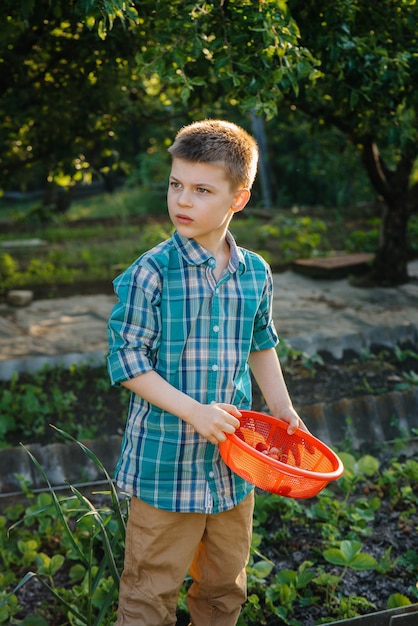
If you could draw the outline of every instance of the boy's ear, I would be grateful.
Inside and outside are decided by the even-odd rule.
[[[231,206],[231,210],[235,213],[240,212],[245,207],[249,200],[251,195],[250,191],[246,188],[242,188],[237,191],[234,196],[234,200]]]

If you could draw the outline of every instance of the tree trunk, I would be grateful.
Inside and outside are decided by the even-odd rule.
[[[371,271],[364,284],[373,284],[385,286],[393,286],[403,284],[408,281],[407,263],[408,259],[407,230],[409,216],[413,207],[412,195],[409,186],[410,175],[413,167],[413,159],[403,156],[395,169],[389,169],[380,154],[376,144],[371,136],[364,140],[363,155],[363,162],[372,183],[377,192],[383,197],[385,204],[381,222],[379,243],[372,266]]]
[[[398,203],[394,205],[389,204],[386,200],[386,205],[383,213],[380,230],[380,240],[372,266],[369,278],[375,284],[386,286],[393,286],[403,284],[408,282],[408,277],[407,264],[408,260],[407,239],[408,210],[400,197]]]

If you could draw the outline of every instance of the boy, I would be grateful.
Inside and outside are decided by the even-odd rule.
[[[251,408],[250,367],[272,414],[289,422],[289,432],[304,426],[293,407],[285,385],[275,348],[278,340],[271,316],[272,282],[269,266],[257,255],[238,247],[227,229],[233,215],[246,207],[257,168],[258,152],[256,141],[240,127],[226,121],[207,120],[182,127],[170,149],[172,164],[167,199],[169,216],[176,230],[173,236],[136,260],[114,283],[119,300],[111,314],[109,325],[109,370],[112,383],[124,385],[132,392],[126,429],[116,473],[118,487],[132,495],[127,531],[124,569],[121,580],[117,626],[173,626],[176,622],[177,595],[188,570],[193,580],[187,598],[193,626],[234,626],[246,597],[246,566],[250,551],[253,508],[253,487],[229,470],[220,458],[217,444],[239,426],[240,409]]]

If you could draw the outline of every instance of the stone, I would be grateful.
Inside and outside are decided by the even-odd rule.
[[[29,305],[32,301],[34,296],[33,291],[29,290],[10,290],[7,295],[7,303],[12,306],[19,307],[24,307]]]

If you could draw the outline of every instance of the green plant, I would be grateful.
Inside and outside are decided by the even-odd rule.
[[[375,252],[378,243],[379,233],[379,221],[376,217],[367,221],[368,229],[354,230],[347,236],[344,242],[344,248],[349,252]]]
[[[392,558],[390,545],[377,557],[370,556],[363,546],[368,537],[364,525],[372,527],[379,506],[386,507],[386,513],[396,508],[400,522],[413,535],[417,498],[418,462],[413,459],[392,458],[381,467],[378,460],[368,455],[357,457],[341,452],[346,468],[344,477],[309,501],[300,501],[260,492],[256,494],[253,541],[248,569],[248,598],[237,624],[305,626],[303,615],[309,610],[315,624],[341,619],[376,610],[376,606],[363,594],[343,591],[346,574],[372,570],[395,581],[401,574],[411,587],[406,595],[404,589],[384,600],[388,608],[405,604],[416,598],[415,582],[418,578],[418,550],[397,548],[396,558]],[[28,503],[10,505],[0,517],[0,624],[42,626],[52,623],[75,626],[110,626],[114,618],[117,599],[117,586],[123,560],[125,525],[129,503],[118,495],[106,469],[90,450],[80,443],[82,451],[103,471],[106,485],[102,492],[89,495],[76,486],[69,484],[68,493],[59,495],[50,484],[44,471],[30,452],[33,463],[49,487],[47,492],[33,494],[27,482],[22,480],[22,489]],[[35,578],[49,595],[49,601],[42,603],[29,615],[21,606],[25,585]],[[187,614],[186,592],[190,582],[187,578],[180,594],[178,608],[180,614]],[[299,553],[304,545],[310,545],[309,556],[296,563],[292,556]],[[58,435],[74,443],[74,438],[57,428]]]
[[[418,386],[418,375],[415,371],[411,371],[409,372],[405,372],[401,375],[407,383],[407,388],[409,388],[413,386]],[[400,384],[395,387],[399,390],[402,389],[405,389],[405,385]]]
[[[394,348],[394,353],[398,361],[402,362],[406,360],[408,358],[410,358],[418,360],[418,353],[415,351],[411,349],[405,349],[398,345],[397,344]]]
[[[324,551],[323,556],[327,562],[343,567],[343,571],[340,577],[340,581],[348,569],[352,569],[361,571],[378,568],[378,564],[375,558],[367,554],[361,552],[362,545],[360,541],[346,540],[340,542],[339,547],[330,548]]]
[[[257,251],[265,251],[272,256],[270,261],[273,266],[282,266],[291,262],[298,258],[313,256],[326,253],[330,248],[327,233],[327,224],[322,220],[314,217],[297,215],[286,212],[277,212],[270,221],[263,223],[253,218],[246,220],[238,220],[231,223],[231,229],[239,244]]]
[[[322,358],[319,354],[315,354],[311,355],[303,351],[291,347],[288,341],[280,337],[280,341],[277,347],[277,352],[280,360],[285,370],[292,372],[296,364],[301,363],[308,373],[312,376],[314,376],[317,370],[317,365],[323,365],[324,362]]]
[[[123,388],[117,389],[110,386],[106,366],[92,367],[88,364],[78,364],[69,368],[45,366],[35,374],[20,374],[14,372],[10,381],[0,381],[0,448],[34,440],[40,442],[51,441],[60,439],[48,425],[53,423],[78,438],[98,437],[108,430],[113,433],[124,426],[129,392]]]
[[[313,562],[309,561],[304,561],[296,570],[284,569],[279,571],[272,579],[266,593],[266,606],[270,609],[271,613],[281,619],[285,624],[294,624],[299,623],[292,619],[287,618],[294,608],[296,602],[302,607],[307,608],[319,600],[319,596],[314,596],[309,586],[316,576],[312,568]]]
[[[89,458],[96,464],[106,479],[109,491],[101,493],[110,499],[110,505],[98,507],[74,486],[70,486],[71,496],[60,498],[56,495],[47,476],[33,454],[27,450],[29,456],[49,487],[49,494],[42,494],[26,512],[25,516],[8,530],[12,534],[20,525],[32,527],[35,522],[40,535],[45,539],[47,527],[54,524],[61,537],[59,549],[64,549],[65,554],[57,553],[50,556],[42,550],[39,539],[18,540],[17,544],[23,566],[36,565],[36,570],[27,572],[16,586],[0,604],[0,610],[17,610],[16,593],[33,578],[37,579],[61,608],[72,624],[91,626],[104,626],[111,623],[114,618],[125,533],[125,503],[120,503],[114,484],[103,464],[88,448],[61,430],[57,429],[62,436],[78,444]],[[74,563],[68,569],[68,580],[71,584],[71,591],[55,582],[55,576],[66,563]]]
[[[378,564],[375,558],[365,553],[361,552],[362,545],[359,541],[347,540],[342,540],[338,547],[334,547],[324,550],[323,556],[326,561],[334,565],[342,567],[342,572],[338,575],[332,575],[322,574],[313,580],[318,584],[326,584],[327,588],[326,601],[330,610],[334,604],[337,608],[338,619],[341,619],[355,616],[357,608],[375,608],[375,606],[365,598],[361,596],[339,597],[336,604],[336,590],[341,583],[348,569],[361,571],[377,569]]]

